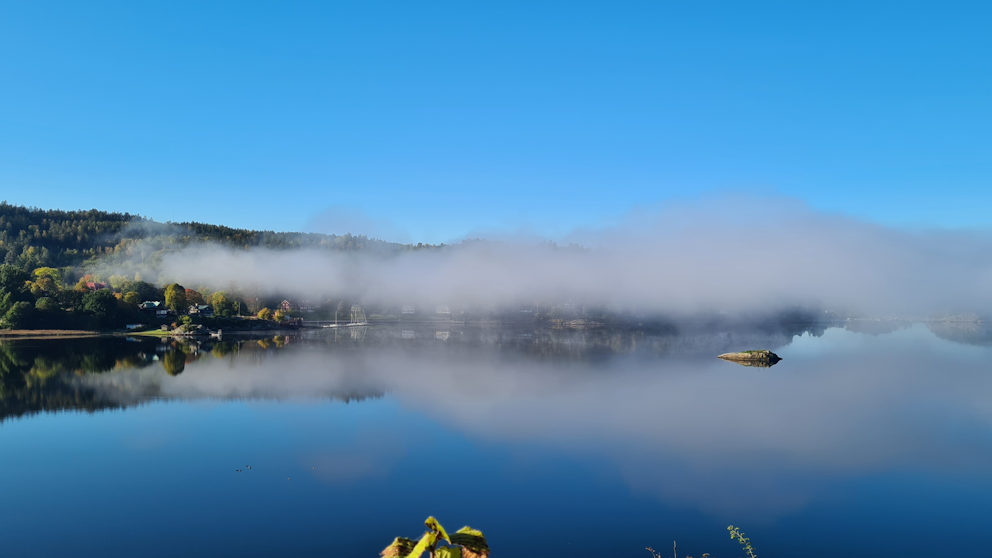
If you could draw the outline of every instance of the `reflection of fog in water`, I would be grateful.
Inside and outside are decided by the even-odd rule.
[[[927,327],[939,338],[971,345],[988,346],[992,346],[992,328],[986,323],[975,321],[951,322],[953,321],[938,321],[938,322],[927,323]]]
[[[778,352],[786,359],[771,369],[749,369],[711,358],[678,357],[660,358],[652,353],[621,353],[606,359],[569,360],[534,357],[533,347],[525,344],[509,350],[490,344],[386,345],[374,350],[308,345],[262,359],[204,359],[187,365],[185,373],[171,379],[154,368],[131,373],[86,376],[81,382],[112,398],[143,393],[168,398],[351,398],[389,393],[403,405],[433,418],[444,427],[481,439],[512,444],[537,444],[580,456],[609,460],[633,488],[713,511],[746,510],[752,515],[774,516],[799,507],[831,479],[882,472],[905,471],[978,475],[992,462],[992,403],[987,396],[992,386],[982,351],[964,350],[935,338],[922,325],[875,338],[833,328],[821,337],[803,335]]]
[[[331,343],[319,335],[280,341],[280,346],[252,341],[220,351],[188,352],[183,372],[170,377],[161,366],[122,367],[107,373],[75,375],[64,382],[108,406],[130,405],[147,399],[361,399],[389,394],[405,407],[429,416],[443,427],[470,437],[524,448],[534,444],[579,457],[607,461],[635,490],[710,511],[746,512],[751,516],[774,517],[800,507],[833,480],[882,472],[975,476],[983,474],[992,460],[992,379],[987,371],[988,350],[942,341],[920,325],[869,336],[837,328],[792,336],[782,332],[661,335],[499,330],[410,336],[406,330],[368,330],[361,342]],[[713,358],[720,351],[757,347],[774,348],[785,359],[771,369],[745,368]],[[372,467],[363,456],[337,455],[323,465],[330,480]],[[373,458],[377,462],[401,458],[403,450]]]

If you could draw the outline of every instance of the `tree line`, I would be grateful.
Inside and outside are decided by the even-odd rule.
[[[396,252],[419,247],[415,245],[404,245],[373,239],[363,235],[330,235],[318,233],[282,232],[240,229],[196,222],[160,223],[136,214],[100,211],[95,209],[75,211],[49,210],[13,205],[3,201],[0,205],[0,263],[12,265],[29,272],[40,267],[75,267],[105,257],[141,254],[153,258],[154,253],[199,242],[212,242],[240,248],[260,247],[278,249],[303,248],[318,248],[335,250]]]

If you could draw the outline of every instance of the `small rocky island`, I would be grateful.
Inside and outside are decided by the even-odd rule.
[[[772,352],[767,350],[751,350],[733,353],[718,354],[718,358],[735,362],[745,366],[769,367],[775,364],[781,360],[779,356]]]

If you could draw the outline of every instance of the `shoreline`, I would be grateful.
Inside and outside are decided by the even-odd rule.
[[[7,340],[56,339],[70,339],[108,337],[134,337],[157,338],[173,338],[177,339],[192,338],[197,338],[197,336],[173,336],[170,331],[152,330],[137,332],[115,331],[69,330],[0,330],[0,341]],[[243,330],[231,331],[224,335],[231,337],[250,336],[262,334],[282,335],[286,333],[300,331],[296,329],[274,329],[262,331]],[[206,335],[198,337],[206,338]]]

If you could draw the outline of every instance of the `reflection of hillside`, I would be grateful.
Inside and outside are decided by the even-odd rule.
[[[835,328],[825,333],[801,326],[771,325],[765,327],[647,331],[601,328],[594,330],[547,330],[500,328],[407,329],[403,327],[350,332],[307,331],[291,337],[196,345],[154,341],[128,343],[120,339],[66,346],[61,342],[3,345],[0,358],[3,394],[0,418],[48,410],[126,408],[150,400],[362,400],[388,393],[398,409],[421,413],[464,440],[542,448],[609,462],[634,490],[722,515],[774,518],[795,511],[837,479],[908,470],[958,477],[986,471],[992,451],[992,420],[986,395],[992,386],[983,351],[953,351],[918,326],[886,337],[854,340],[857,334]],[[727,349],[788,343],[798,332],[807,332],[783,365],[768,370],[738,369],[714,358]],[[186,365],[182,372],[171,376],[162,364],[167,354]],[[921,404],[932,427],[920,428]]]
[[[69,410],[92,411],[136,405],[148,400],[181,397],[251,398],[314,397],[350,401],[381,396],[387,389],[357,381],[359,388],[341,391],[340,386],[323,388],[319,377],[308,377],[314,370],[295,370],[290,376],[260,378],[257,389],[219,390],[209,384],[224,375],[219,371],[204,375],[214,361],[230,361],[225,368],[278,367],[278,362],[265,364],[285,349],[316,349],[322,346],[352,354],[395,350],[425,352],[434,356],[474,354],[528,360],[593,361],[615,355],[635,354],[650,358],[701,356],[709,359],[720,353],[752,348],[774,349],[789,344],[794,336],[806,333],[822,335],[822,327],[775,324],[746,328],[725,327],[716,329],[688,326],[671,326],[649,330],[606,327],[591,329],[559,329],[524,327],[449,326],[440,331],[435,323],[392,327],[353,328],[339,331],[309,331],[289,337],[213,342],[109,338],[27,342],[13,341],[0,344],[0,420],[38,412]],[[235,386],[240,378],[227,378]]]
[[[118,404],[111,402],[102,402],[88,390],[77,388],[64,381],[66,377],[103,372],[114,369],[130,369],[146,365],[145,360],[137,347],[114,347],[99,340],[88,340],[84,343],[60,340],[56,341],[14,342],[0,343],[0,420],[41,411],[81,410],[93,411],[108,408],[118,408]]]
[[[248,363],[261,361],[271,348],[281,348],[287,343],[284,337],[272,339],[232,342],[201,343],[171,340],[145,340],[110,338],[57,340],[13,341],[0,343],[0,422],[7,419],[36,413],[75,410],[92,412],[107,409],[120,409],[152,399],[171,398],[161,388],[169,378],[181,377],[187,365],[205,357],[209,359],[239,358]],[[376,393],[341,392],[327,396],[347,402],[380,395]]]
[[[961,322],[928,322],[927,327],[938,338],[954,342],[971,345],[986,346],[992,346],[992,327],[987,323],[976,321],[963,321]]]
[[[0,394],[0,422],[9,419],[41,412],[51,412],[81,410],[90,412],[107,409],[118,409],[124,407],[114,402],[100,400],[91,390],[80,389],[64,384],[58,380],[54,380],[45,385],[12,390]]]

